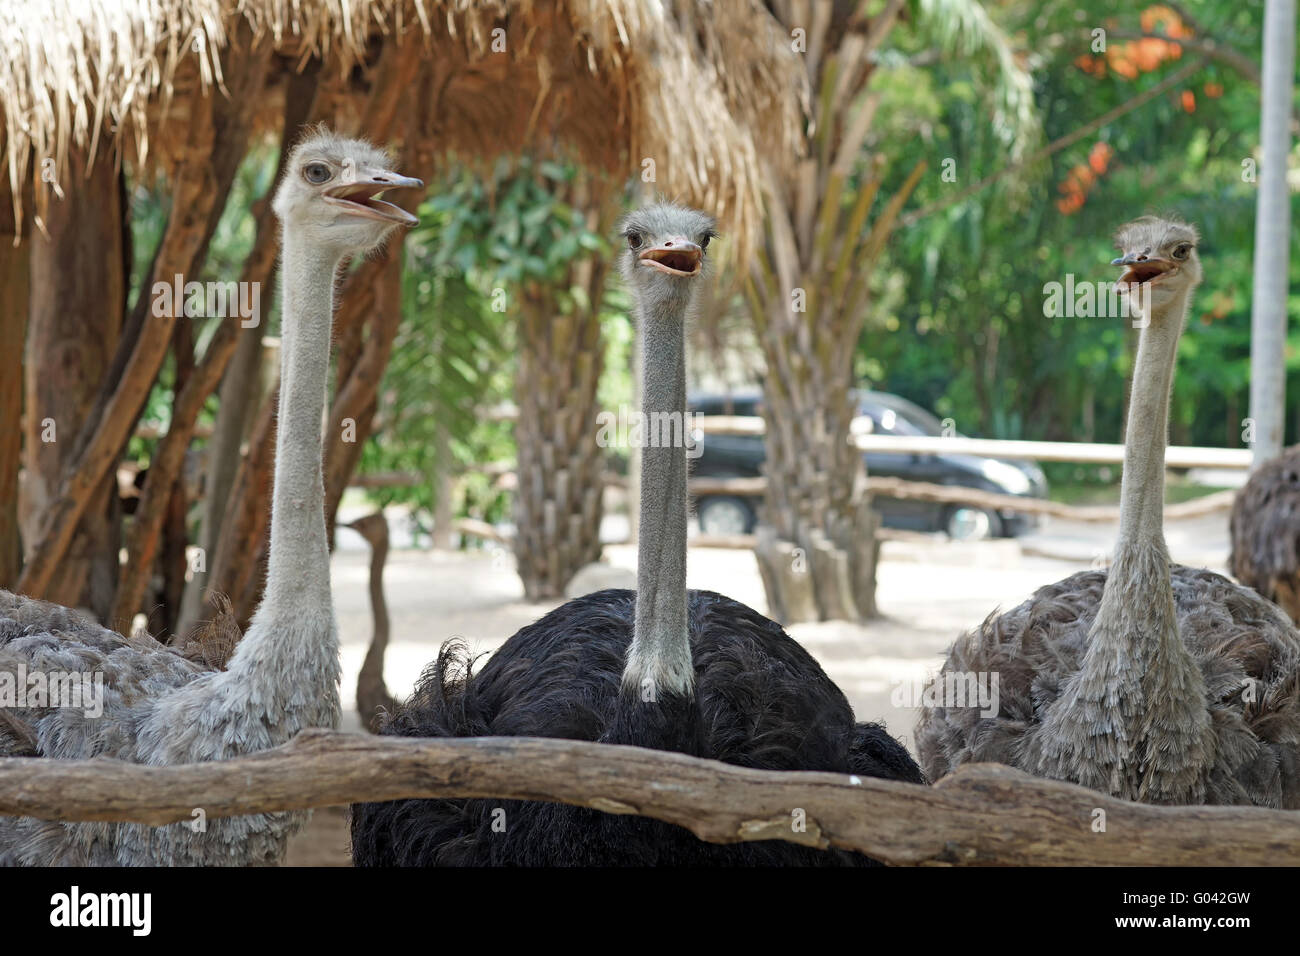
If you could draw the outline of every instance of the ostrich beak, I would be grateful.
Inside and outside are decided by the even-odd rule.
[[[326,202],[339,207],[348,214],[406,226],[416,225],[419,221],[414,215],[395,205],[377,198],[378,194],[391,188],[416,188],[424,185],[421,180],[376,168],[363,168],[355,173],[350,181],[325,189],[322,197]]]
[[[1172,260],[1160,258],[1146,258],[1134,253],[1128,253],[1111,261],[1113,265],[1120,265],[1128,267],[1118,281],[1119,286],[1139,285],[1157,282],[1166,275],[1176,272],[1179,264]]]
[[[702,249],[698,244],[682,237],[676,237],[665,240],[658,245],[640,252],[638,258],[641,265],[658,269],[667,274],[677,276],[696,276],[700,271],[702,260]]]

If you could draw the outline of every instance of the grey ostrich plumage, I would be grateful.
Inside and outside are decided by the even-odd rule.
[[[1231,549],[1228,568],[1239,581],[1280,605],[1294,621],[1300,622],[1300,448],[1292,448],[1259,466],[1235,498],[1230,521]]]
[[[1121,228],[1115,239],[1123,255],[1112,263],[1126,269],[1120,280],[1140,329],[1126,436],[1118,539],[1110,571],[1082,573],[1038,590],[1028,601],[958,638],[929,694],[939,702],[924,709],[916,734],[923,767],[933,780],[969,761],[1000,761],[1041,776],[1072,781],[1126,799],[1165,804],[1243,804],[1300,809],[1300,632],[1273,603],[1215,573],[1171,564],[1163,534],[1164,468],[1170,397],[1178,346],[1193,292],[1202,275],[1195,230],[1185,223],[1145,216]],[[986,717],[947,690],[972,674],[999,678],[997,713]]]
[[[36,754],[22,744],[15,727],[0,725],[0,753],[72,760],[102,757],[155,766],[224,759],[277,746],[306,726],[338,726],[338,663],[307,652],[297,662],[269,660],[281,679],[249,682],[245,677],[253,645],[241,643],[228,671],[210,670],[146,636],[125,637],[70,609],[0,591],[0,672],[88,673],[103,676],[102,714],[88,717],[85,710],[67,707],[18,708],[9,713],[34,736]],[[0,865],[119,865],[128,864],[215,865],[273,864],[282,858],[288,837],[302,828],[309,814],[297,812],[220,818],[161,827],[99,822],[68,824],[23,817],[0,817]],[[330,613],[326,608],[318,622],[304,622],[304,633],[319,633]]]
[[[70,700],[30,700],[31,706],[8,708],[0,726],[0,754],[70,760],[109,758],[153,766],[220,760],[276,747],[307,727],[337,727],[340,719],[338,642],[330,592],[328,544],[325,531],[321,425],[328,372],[335,274],[342,259],[374,249],[396,226],[414,223],[413,216],[376,198],[381,190],[421,184],[391,172],[386,156],[371,145],[317,129],[292,150],[273,205],[283,227],[282,366],[268,571],[264,600],[228,662],[201,646],[180,652],[143,636],[125,637],[63,607],[0,591],[0,678],[85,674],[102,689],[102,706],[68,706]],[[107,823],[62,823],[0,816],[0,865],[262,865],[280,862],[288,839],[308,818],[302,811],[209,819],[195,806],[195,820],[161,827]]]
[[[1245,804],[1291,809],[1300,808],[1300,647],[1294,627],[1275,605],[1215,572],[1174,565],[1172,579],[1179,632],[1202,676],[1206,694],[1201,704],[1211,715],[1215,743],[1184,803]],[[926,709],[917,728],[917,744],[927,776],[934,781],[967,762],[1001,762],[1037,774],[1045,726],[1044,715],[1080,668],[1101,601],[1107,571],[1087,571],[1043,587],[1015,609],[989,616],[979,627],[963,635],[952,648],[940,674],[998,673],[1000,706],[996,716],[985,718],[976,708],[939,707]]]

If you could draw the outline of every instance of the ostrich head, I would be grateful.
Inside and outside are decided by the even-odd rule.
[[[1202,280],[1202,270],[1196,249],[1200,237],[1194,227],[1183,222],[1145,215],[1120,227],[1115,236],[1115,243],[1121,255],[1112,261],[1112,265],[1124,266],[1124,271],[1118,281],[1121,289],[1131,295],[1138,293],[1149,294],[1151,303],[1157,309],[1170,303],[1176,298],[1191,291]]]
[[[386,189],[423,186],[420,180],[392,172],[390,160],[382,151],[364,141],[344,138],[319,128],[292,149],[282,182],[275,195],[273,209],[283,224],[298,231],[307,242],[327,247],[343,254],[366,251],[380,244],[393,227],[414,225],[419,220],[401,208],[376,197]]]
[[[714,219],[705,213],[672,203],[659,202],[634,211],[624,221],[620,230],[628,246],[621,259],[622,274],[640,302],[643,312],[648,315],[660,315],[681,310],[689,304],[699,287],[699,279],[707,270],[707,250],[710,240],[716,236]]]

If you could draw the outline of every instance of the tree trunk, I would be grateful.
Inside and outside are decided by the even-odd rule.
[[[604,361],[600,316],[607,265],[603,258],[590,257],[570,269],[569,274],[554,283],[531,282],[520,291],[519,356],[516,397],[519,413],[515,428],[518,485],[515,496],[515,557],[528,601],[559,598],[575,572],[601,557],[600,528],[603,512],[603,455],[597,443],[597,389]],[[579,285],[587,292],[584,300],[562,315],[553,290]],[[593,212],[592,225],[600,228]]]
[[[182,467],[182,475],[172,486],[167,507],[158,562],[161,574],[161,587],[156,606],[150,618],[157,622],[156,629],[150,628],[150,634],[169,635],[173,641],[177,632],[187,566],[187,518],[188,512],[185,481]]]
[[[260,331],[243,328],[241,316],[223,316],[201,362],[195,367],[192,330],[187,323],[175,326],[177,376],[173,393],[173,411],[167,434],[158,442],[128,539],[128,561],[121,569],[113,606],[114,624],[123,625],[138,611],[158,550],[160,536],[171,506],[174,488],[183,485],[184,460],[202,407],[219,383],[242,335],[260,336]],[[250,38],[244,36],[242,45],[227,49],[225,69],[230,76],[230,99],[214,91],[206,103],[214,132],[212,151],[206,162],[211,191],[205,197],[206,223],[199,226],[198,245],[191,251],[185,278],[199,273],[251,135],[254,111],[264,86],[270,54],[269,40],[253,48]],[[269,216],[264,207],[258,222],[257,239],[240,278],[244,283],[262,285],[267,279],[272,259],[265,255],[265,243],[269,243]],[[180,595],[174,595],[160,624],[168,631],[178,625]],[[165,570],[163,577],[175,586],[176,568]],[[179,545],[183,563],[179,571],[183,580],[185,539]],[[186,533],[182,519],[180,533]]]
[[[40,530],[54,508],[65,473],[75,462],[78,435],[108,373],[123,324],[126,288],[121,178],[110,151],[102,150],[83,177],[88,157],[75,149],[69,159],[70,177],[64,185],[65,199],[50,203],[46,235],[30,236],[30,316],[25,354],[26,402],[23,502],[23,536],[30,550],[40,547]],[[107,620],[117,577],[120,537],[116,468],[106,468],[86,484],[79,504],[83,519],[71,532],[57,563],[57,577],[51,574],[44,587],[33,589],[38,596],[67,606],[87,608],[101,620]]]
[[[765,472],[768,482],[764,517],[783,548],[761,548],[755,553],[765,567],[764,580],[777,588],[778,601],[769,600],[770,610],[784,622],[833,619],[858,620],[875,616],[875,557],[874,536],[876,524],[867,493],[861,453],[848,442],[849,427],[856,410],[850,394],[851,384],[835,359],[825,363],[821,357],[802,349],[797,331],[765,342],[770,368],[765,384],[766,455]],[[800,578],[810,578],[812,603],[801,597],[810,589]],[[781,350],[784,361],[774,360],[772,351]]]
[[[244,330],[222,381],[214,432],[208,444],[208,464],[198,544],[202,560],[186,584],[177,629],[177,634],[188,634],[199,619],[211,562],[215,559],[221,529],[240,465],[243,443],[248,434],[253,413],[263,395],[261,384],[264,322],[256,328]],[[264,290],[269,295],[274,278],[270,274]],[[275,273],[273,265],[267,273]]]
[[[38,531],[27,538],[32,544],[18,587],[32,596],[58,600],[69,588],[69,549],[83,524],[93,537],[95,524],[102,524],[96,504],[104,491],[113,487],[116,468],[167,353],[178,311],[151,309],[153,283],[193,274],[203,257],[228,187],[229,175],[220,167],[224,153],[218,147],[219,106],[195,109],[186,143],[170,185],[171,208],[150,275],[145,280],[137,307],[138,331],[128,330],[122,354],[113,359],[114,371],[107,372],[107,361],[91,381],[104,383],[80,420],[59,422],[76,440],[55,484],[50,476],[39,492],[46,496]],[[86,204],[88,213],[73,224],[78,238],[85,239],[99,231],[86,226],[112,209],[118,216],[115,226],[122,230],[121,201],[116,192],[73,183],[64,211],[72,204]],[[121,312],[125,298],[123,276],[112,300],[103,291],[73,309],[83,315],[102,316],[106,307],[118,317],[110,326],[114,339],[122,327]],[[75,249],[52,264],[53,297],[60,286],[77,286],[82,259]],[[119,251],[119,270],[123,272],[121,237],[107,237],[85,250],[95,258],[104,257],[109,242]],[[96,321],[81,343],[107,338],[105,324]],[[105,599],[101,599],[102,613],[108,614],[114,586],[104,581]],[[38,243],[33,252],[33,289],[38,288],[36,259],[45,243]],[[111,564],[103,571],[117,580],[116,546]],[[97,163],[112,167],[112,153],[106,150]],[[46,416],[32,415],[32,422]]]
[[[23,429],[22,424],[24,380],[23,373],[24,346],[29,313],[29,277],[31,241],[27,236],[20,245],[13,245],[18,231],[14,219],[12,197],[7,189],[0,189],[0,289],[4,289],[0,301],[0,588],[13,588],[20,572],[22,556],[18,501],[19,496],[18,481],[22,458]]]
[[[364,443],[370,435],[378,404],[378,393],[402,319],[403,244],[400,236],[395,236],[387,243],[376,277],[363,285],[354,277],[343,294],[371,298],[374,306],[367,310],[369,333],[355,361],[347,368],[340,364],[340,378],[326,428],[325,451],[326,518],[331,542],[338,508],[343,494],[359,462]],[[404,198],[399,204],[415,212],[423,194]],[[364,265],[356,276],[370,276]]]
[[[815,7],[810,20],[800,4],[776,3],[775,13],[785,24],[807,28],[806,64],[814,95],[803,156],[785,170],[775,163],[766,169],[766,240],[753,258],[745,292],[766,358],[765,400],[767,489],[763,519],[767,525],[756,549],[771,614],[786,624],[808,619],[865,619],[875,615],[875,520],[866,490],[862,455],[848,442],[855,411],[853,358],[869,307],[871,272],[925,166],[921,162],[867,225],[881,184],[883,161],[860,162],[879,97],[867,90],[874,52],[889,33],[903,7],[901,0],[889,0],[870,21],[861,7]]]
[[[209,590],[227,596],[239,629],[246,631],[261,594],[260,582],[265,580],[256,573],[265,561],[264,546],[269,525],[278,388],[278,384],[267,397],[260,412],[230,495],[230,505],[220,527],[220,532],[214,552],[208,557],[207,578]]]

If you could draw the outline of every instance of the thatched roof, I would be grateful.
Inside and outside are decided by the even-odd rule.
[[[55,188],[42,181],[42,166],[53,167],[57,181],[76,182],[69,155],[113,148],[119,157],[165,169],[168,146],[185,141],[187,104],[194,96],[225,95],[220,59],[232,35],[272,42],[278,70],[285,74],[317,56],[337,78],[364,77],[384,37],[422,43],[442,76],[434,125],[440,147],[477,157],[555,144],[622,180],[640,173],[645,157],[655,160],[657,191],[707,207],[744,235],[758,223],[759,163],[794,154],[806,81],[788,39],[755,0],[7,0],[0,7],[0,97],[5,175],[17,205],[25,176],[34,184],[38,214]]]

